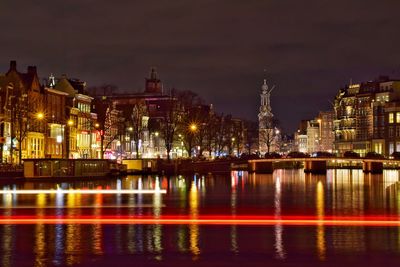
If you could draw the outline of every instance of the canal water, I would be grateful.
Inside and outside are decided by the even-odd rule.
[[[249,174],[245,172],[234,172],[225,176],[179,176],[175,177],[149,176],[131,176],[101,180],[92,180],[54,183],[46,182],[2,183],[0,214],[3,222],[0,226],[0,266],[190,266],[350,266],[397,266],[400,261],[400,226],[380,224],[334,224],[335,219],[362,221],[371,218],[376,221],[396,220],[400,216],[399,171],[386,171],[380,175],[363,174],[361,170],[329,170],[326,175],[304,174],[302,170],[277,170],[272,174]],[[237,223],[236,218],[251,222],[259,218],[269,218],[268,224]],[[146,223],[135,224],[128,221],[145,217]],[[212,223],[195,223],[201,218],[213,218]],[[163,217],[169,220],[182,219],[179,223],[162,223]],[[286,224],[286,219],[300,221],[294,225]],[[3,221],[8,219],[26,219],[23,223],[17,220]],[[325,219],[331,220],[332,224],[324,224]],[[227,219],[222,223],[217,223],[220,218]],[[138,189],[130,194],[127,190]],[[155,190],[146,193],[142,190]],[[82,224],[82,219],[89,219]]]

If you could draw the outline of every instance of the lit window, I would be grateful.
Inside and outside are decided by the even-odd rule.
[[[389,113],[389,123],[394,123],[394,113]]]
[[[396,115],[396,123],[400,123],[400,112],[397,112]]]

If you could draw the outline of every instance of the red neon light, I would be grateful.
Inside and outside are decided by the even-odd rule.
[[[227,225],[270,226],[275,224],[290,226],[317,226],[321,225],[328,226],[363,226],[400,227],[400,220],[396,217],[343,217],[333,217],[321,219],[309,216],[294,216],[279,218],[278,219],[272,216],[204,216],[200,215],[195,218],[188,216],[163,216],[156,218],[149,216],[103,216],[98,216],[0,216],[0,224],[146,224],[181,225]]]

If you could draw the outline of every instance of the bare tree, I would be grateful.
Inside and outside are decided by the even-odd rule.
[[[139,147],[139,141],[141,138],[144,126],[143,123],[143,117],[147,115],[147,109],[146,105],[144,101],[140,101],[134,105],[133,109],[129,109],[128,114],[125,114],[124,117],[126,122],[127,130],[128,128],[128,133],[134,141],[135,145],[136,153],[136,159],[140,158]]]
[[[250,121],[244,121],[244,128],[245,126],[244,133],[244,142],[245,148],[248,154],[250,155],[252,152],[252,150],[258,150],[259,145],[258,147],[259,142],[258,137],[258,125],[256,122]]]
[[[95,108],[97,113],[97,121],[95,124],[95,128],[99,131],[100,135],[100,147],[101,159],[105,158],[104,157],[104,153],[106,149],[110,147],[113,141],[116,140],[121,132],[123,124],[123,118],[121,118],[120,113],[110,99],[106,97],[98,97],[94,99]]]
[[[165,110],[162,118],[160,127],[163,137],[165,141],[165,145],[167,153],[167,158],[169,162],[170,159],[170,155],[177,130],[179,127],[182,120],[183,113],[183,109],[181,104],[175,96],[177,91],[172,90],[171,95],[165,102]]]
[[[270,153],[273,146],[277,149],[279,144],[278,142],[279,132],[278,128],[279,126],[279,121],[276,119],[272,117],[266,117],[259,123],[261,123],[263,127],[259,130],[259,140],[260,147],[264,147],[268,148],[266,153]]]

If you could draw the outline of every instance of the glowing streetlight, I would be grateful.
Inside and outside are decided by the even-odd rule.
[[[193,123],[190,125],[190,130],[193,132],[197,131],[197,125]]]
[[[95,125],[95,128],[99,128],[100,126],[100,124],[99,123],[95,123],[94,127]]]
[[[155,132],[155,136],[158,137],[159,136],[159,132]]]
[[[73,126],[74,122],[73,124],[73,119],[72,121],[71,119],[67,121],[67,125],[69,126]]]
[[[44,114],[41,112],[40,112],[36,114],[37,119],[42,120],[44,118]]]
[[[128,130],[132,132],[133,131],[133,127],[129,127]]]

